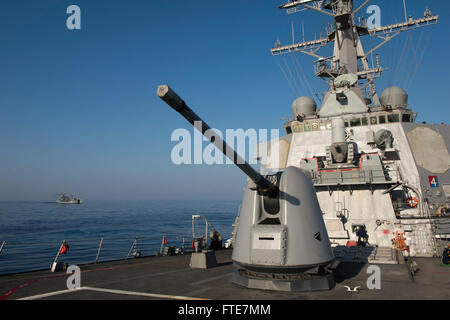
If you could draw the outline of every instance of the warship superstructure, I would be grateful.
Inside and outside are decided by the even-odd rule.
[[[260,172],[256,171],[225,142],[167,85],[158,86],[157,95],[197,129],[249,177],[236,223],[232,258],[234,267],[233,282],[244,287],[280,291],[310,291],[331,289],[335,285],[333,273],[340,262],[358,260],[388,264],[403,263],[405,257],[433,257],[438,255],[437,237],[446,238],[448,229],[449,188],[450,176],[446,176],[450,163],[447,147],[450,133],[446,125],[432,126],[414,124],[417,114],[408,108],[408,95],[402,88],[395,86],[387,87],[379,97],[373,81],[383,73],[378,56],[376,68],[369,68],[368,55],[405,30],[434,24],[439,20],[427,8],[422,19],[409,18],[403,23],[383,27],[367,23],[363,18],[356,23],[355,15],[370,1],[365,1],[355,9],[353,0],[333,0],[327,1],[299,0],[280,6],[294,13],[298,8],[314,10],[332,17],[335,25],[328,25],[326,38],[284,46],[278,41],[272,51],[274,55],[299,51],[317,57],[315,73],[329,84],[329,89],[319,110],[311,97],[298,97],[292,105],[293,117],[285,125],[286,136],[259,145],[256,156],[261,162]],[[364,35],[372,35],[384,40],[366,54],[360,38]],[[324,58],[319,55],[318,50],[334,41],[333,57]],[[346,250],[350,247],[365,248],[369,250]],[[443,228],[438,230],[438,221],[444,221]]]
[[[62,194],[58,200],[55,202],[62,204],[81,204],[82,202],[82,200],[77,198],[73,195],[72,194],[68,196],[66,194]]]
[[[439,255],[439,242],[450,238],[450,159],[448,151],[450,140],[450,127],[444,124],[414,123],[418,114],[408,107],[408,94],[398,86],[387,87],[379,96],[373,81],[384,72],[377,55],[376,66],[369,66],[368,57],[380,47],[404,31],[437,23],[439,17],[426,9],[424,16],[418,19],[408,18],[403,22],[385,26],[370,27],[364,19],[355,16],[370,1],[364,1],[358,8],[353,0],[309,1],[302,0],[290,2],[279,7],[293,13],[309,9],[329,16],[333,21],[328,28],[324,38],[283,46],[278,40],[271,50],[273,55],[303,53],[316,58],[314,73],[330,85],[319,110],[313,97],[300,97],[292,103],[293,116],[283,125],[287,135],[269,144],[272,149],[261,170],[263,174],[294,166],[308,171],[312,179],[324,218],[330,240],[334,246],[344,246],[358,239],[357,231],[364,228],[368,244],[375,247],[398,249],[405,255],[427,257]],[[366,52],[361,41],[362,36],[373,36],[381,39],[377,46]],[[329,44],[334,44],[333,57],[321,57],[318,51]]]

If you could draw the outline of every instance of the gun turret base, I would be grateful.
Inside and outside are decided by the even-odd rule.
[[[326,271],[320,274],[314,275],[305,273],[293,275],[270,274],[270,273],[257,275],[253,273],[249,273],[244,269],[239,268],[235,265],[234,267],[232,281],[235,284],[251,289],[255,289],[288,292],[306,292],[332,290],[335,285],[334,273],[330,271]]]

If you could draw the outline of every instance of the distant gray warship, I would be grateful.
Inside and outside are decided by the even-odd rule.
[[[72,195],[68,196],[64,194],[62,194],[58,200],[56,200],[57,203],[64,204],[81,204],[82,202],[82,200],[75,197],[71,194]]]

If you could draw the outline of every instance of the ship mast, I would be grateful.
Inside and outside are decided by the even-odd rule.
[[[285,10],[290,14],[307,10],[311,10],[333,17],[333,24],[328,25],[326,37],[284,46],[278,41],[271,51],[273,55],[277,55],[295,52],[300,52],[317,58],[315,65],[315,75],[327,81],[330,85],[328,96],[335,90],[335,80],[339,77],[347,81],[353,77],[357,82],[347,88],[353,92],[352,100],[361,109],[364,105],[366,109],[370,106],[380,106],[380,101],[373,81],[380,76],[383,70],[380,65],[378,55],[376,66],[370,68],[368,61],[368,56],[404,31],[437,23],[438,15],[432,16],[429,10],[426,10],[423,18],[417,20],[410,17],[404,22],[385,26],[369,28],[366,20],[361,18],[356,22],[355,15],[371,1],[365,0],[359,7],[355,8],[353,0],[331,0],[327,1],[309,0],[293,0],[279,7]],[[382,41],[368,52],[364,51],[360,37],[367,35],[378,38]],[[319,55],[318,51],[330,42],[334,42],[333,56],[327,58]],[[363,90],[369,87],[370,97],[363,97]],[[339,99],[339,93],[331,98]],[[323,107],[328,103],[325,99]],[[358,112],[358,108],[354,108],[354,112]]]

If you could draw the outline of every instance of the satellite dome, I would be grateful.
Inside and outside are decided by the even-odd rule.
[[[312,98],[305,96],[297,98],[293,103],[292,106],[292,111],[295,116],[307,116],[314,115],[316,112],[316,104],[315,102]]]
[[[394,87],[389,87],[383,91],[380,97],[380,101],[383,106],[388,106],[386,105],[395,106],[406,106],[408,101],[408,95],[405,90],[397,86],[392,86]]]

